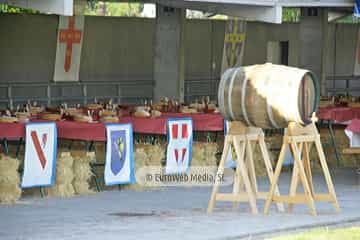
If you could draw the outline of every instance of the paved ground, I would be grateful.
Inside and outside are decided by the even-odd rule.
[[[319,217],[313,217],[309,215],[305,206],[297,206],[294,213],[277,213],[274,206],[269,216],[259,215],[255,216],[251,215],[247,204],[242,204],[240,209],[233,211],[230,204],[219,204],[212,215],[205,214],[211,188],[184,188],[176,187],[159,190],[141,192],[129,191],[119,191],[103,192],[92,196],[78,197],[67,199],[47,199],[31,198],[24,199],[30,205],[0,206],[0,240],[17,239],[74,239],[78,240],[91,239],[97,240],[120,239],[235,239],[251,236],[260,236],[280,231],[286,231],[312,227],[336,224],[356,223],[360,222],[360,187],[358,187],[356,174],[352,171],[342,171],[333,172],[338,198],[343,211],[339,214],[335,214],[330,204],[324,203],[317,203]],[[281,178],[281,191],[288,189],[289,175],[284,174]],[[315,174],[316,182],[315,188],[321,191],[324,187],[324,182]],[[261,189],[267,189],[265,179],[261,179]],[[264,206],[260,200],[259,205],[260,211]],[[144,216],[130,216],[138,214]]]

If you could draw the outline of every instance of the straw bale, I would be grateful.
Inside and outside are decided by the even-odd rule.
[[[49,188],[47,188],[47,195],[50,196],[54,196],[58,197],[63,198],[73,197],[75,195],[75,191],[73,186],[71,182],[70,184],[66,183],[67,184],[56,183],[55,185]]]
[[[59,156],[56,163],[56,168],[55,185],[46,189],[49,196],[53,196],[65,198],[66,197],[71,197],[75,195],[74,189],[72,184],[73,178],[74,180],[73,166],[73,162],[74,162],[73,158],[70,153],[71,152],[62,152]]]
[[[9,157],[2,155],[0,155],[0,203],[9,204],[15,203],[21,196],[21,190],[19,186],[20,184],[20,177],[18,172],[19,162],[17,159]]]
[[[73,184],[75,191],[76,194],[81,194],[79,195],[87,194],[95,192],[94,191],[90,189],[90,185],[89,183],[93,174],[91,170],[90,162],[91,163],[95,161],[95,155],[93,152],[89,153],[87,153],[79,151],[73,151],[72,154],[74,158],[73,169],[74,173],[74,177]]]
[[[216,166],[217,162],[216,154],[217,154],[219,148],[217,143],[204,143],[204,154],[203,165],[206,166]]]
[[[194,166],[199,166],[203,165],[203,164],[205,157],[205,151],[206,151],[205,147],[205,143],[199,142],[194,142],[192,148],[193,146],[192,153],[192,158],[191,165]]]

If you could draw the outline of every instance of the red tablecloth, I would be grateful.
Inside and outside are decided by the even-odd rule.
[[[20,138],[25,136],[25,124],[23,123],[0,123],[0,138],[15,139]]]
[[[338,122],[343,122],[351,120],[356,118],[360,118],[360,108],[340,107],[328,107],[324,108],[319,108],[318,112],[317,113],[318,118],[322,120],[332,120]]]
[[[132,123],[133,125],[134,132],[146,134],[166,134],[166,120],[169,118],[178,118],[189,117],[193,119],[194,131],[223,131],[223,117],[219,114],[189,114],[167,113],[158,118],[146,118],[124,117],[120,118],[120,123]],[[97,141],[105,141],[105,125],[102,123],[80,123],[68,121],[59,121],[57,122],[58,137],[65,139],[84,140],[88,141],[92,140]],[[25,133],[24,124],[20,123],[0,123],[0,138],[17,138],[24,137]]]
[[[351,131],[355,133],[360,133],[360,119],[353,119],[350,124],[346,127],[346,131],[347,130]]]

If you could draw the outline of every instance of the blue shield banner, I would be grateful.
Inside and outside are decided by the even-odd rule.
[[[354,16],[356,17],[360,17],[360,0],[356,0],[355,2],[354,11]]]
[[[110,185],[121,184],[135,183],[134,172],[133,145],[133,132],[131,124],[107,124],[106,126],[107,140],[106,157],[104,177],[105,183],[108,187]]]

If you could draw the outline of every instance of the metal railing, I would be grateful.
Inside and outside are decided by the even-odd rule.
[[[0,108],[8,107],[12,108],[25,103],[29,100],[38,102],[41,104],[49,106],[58,104],[64,102],[71,103],[80,103],[85,105],[93,101],[95,97],[99,100],[105,100],[112,99],[116,102],[121,103],[140,103],[145,99],[149,99],[153,98],[153,89],[155,84],[153,80],[134,80],[132,81],[111,81],[77,82],[65,83],[67,82],[34,82],[30,83],[24,82],[4,83],[0,83]],[[213,100],[217,100],[217,90],[220,79],[191,79],[185,80],[185,101],[189,102],[208,95]]]
[[[359,92],[359,93],[355,95],[360,95],[360,76],[349,75],[345,75],[341,76],[342,75],[339,75],[335,76],[327,76],[326,80],[327,82],[327,91],[330,95],[343,94],[354,94],[354,92]]]
[[[95,97],[100,100],[105,99],[112,99],[120,103],[129,101],[134,102],[140,101],[145,98],[152,98],[152,90],[155,82],[151,80],[135,80],[133,81],[117,81],[85,82],[67,83],[63,82],[59,83],[50,82],[46,83],[35,82],[29,83],[20,82],[12,83],[6,83],[0,84],[0,105],[13,108],[18,104],[24,103],[29,100],[36,101],[49,106],[56,103],[74,101],[85,105],[93,100]],[[101,89],[105,87],[110,88],[110,93]],[[77,90],[73,94],[66,91],[70,89]],[[97,93],[95,94],[89,94],[90,89]],[[42,92],[44,94],[35,94],[38,92]]]

